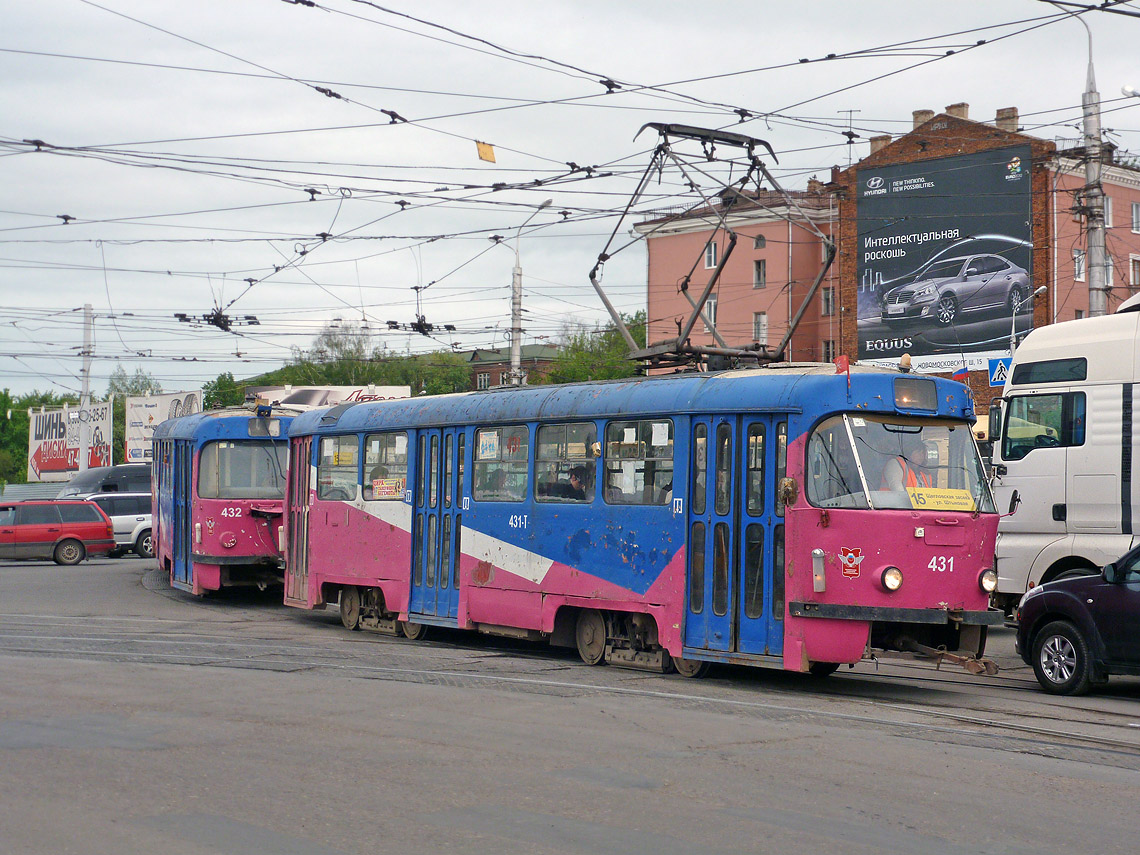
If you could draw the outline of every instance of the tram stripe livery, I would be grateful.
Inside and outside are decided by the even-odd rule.
[[[773,665],[823,674],[864,657],[871,648],[917,652],[956,651],[977,672],[987,627],[1002,620],[989,606],[997,516],[970,429],[973,403],[964,385],[859,366],[844,377],[828,365],[784,365],[739,371],[520,388],[339,406],[298,415],[292,422],[286,508],[285,603],[314,609],[339,599],[344,625],[416,637],[431,624],[534,639],[577,648],[583,660],[698,675],[710,661]],[[910,487],[891,484],[890,471],[921,444],[929,480]]]
[[[208,411],[161,422],[153,434],[154,558],[169,574],[171,586],[200,595],[223,587],[255,585],[262,588],[282,584],[284,560],[280,545],[287,456],[287,430],[295,412],[273,414],[265,406],[258,410],[239,408]]]

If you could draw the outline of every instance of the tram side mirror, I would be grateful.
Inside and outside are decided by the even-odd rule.
[[[798,487],[796,482],[793,478],[785,477],[779,482],[779,495],[781,503],[787,507],[794,506],[798,497]]]
[[[1021,498],[1018,490],[1015,489],[1011,494],[1008,512],[1009,515],[1016,513],[1017,509],[1021,502]]]

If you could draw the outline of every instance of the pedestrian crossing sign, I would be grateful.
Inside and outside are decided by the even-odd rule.
[[[1001,358],[993,358],[988,360],[989,370],[989,385],[992,387],[999,387],[1004,386],[1008,378],[1012,357],[1005,357]]]

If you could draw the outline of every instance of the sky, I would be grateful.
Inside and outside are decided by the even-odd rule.
[[[765,162],[782,186],[795,191],[868,154],[869,137],[909,131],[912,111],[968,102],[973,120],[992,122],[997,108],[1017,106],[1026,134],[1077,144],[1089,54],[1088,25],[1106,136],[1126,153],[1140,154],[1140,98],[1122,96],[1121,86],[1139,87],[1140,1],[1118,5],[1129,16],[1029,0],[945,3],[932,0],[690,3],[672,0],[483,2],[323,0],[40,0],[3,4],[0,60],[0,389],[79,393],[84,305],[96,315],[91,390],[102,395],[115,368],[146,371],[168,392],[193,390],[226,371],[241,379],[278,367],[332,323],[365,325],[369,344],[397,354],[509,345],[511,281],[516,252],[523,271],[524,344],[557,343],[568,331],[605,322],[606,313],[588,278],[601,252],[622,246],[602,268],[605,293],[623,313],[645,309],[646,255],[629,230],[640,219],[695,203],[735,166],[701,169],[700,151],[689,144],[687,172],[656,172],[632,200],[658,141],[649,121],[717,128],[765,139],[776,153]],[[229,332],[201,320],[217,311],[233,319]],[[491,144],[496,162],[479,160],[476,142]],[[410,328],[420,316],[433,327],[428,337]]]

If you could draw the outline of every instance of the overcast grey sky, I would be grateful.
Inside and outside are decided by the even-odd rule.
[[[657,140],[636,130],[651,120],[729,129],[769,140],[780,158],[774,174],[791,190],[867,154],[867,137],[909,130],[912,110],[967,101],[972,119],[991,122],[998,107],[1017,106],[1028,134],[1077,141],[1089,43],[1082,23],[1037,0],[868,2],[486,2],[317,0],[315,7],[274,0],[38,0],[3,4],[0,71],[0,388],[78,391],[82,304],[89,301],[97,314],[93,390],[102,393],[115,366],[146,369],[169,391],[194,389],[225,370],[243,378],[277,366],[335,317],[367,321],[379,343],[395,351],[506,345],[515,232],[545,198],[553,203],[532,219],[519,242],[525,281],[526,343],[554,340],[569,323],[596,323],[606,316],[587,279]],[[1087,13],[1108,138],[1125,150],[1140,152],[1140,99],[1121,96],[1121,85],[1140,86],[1137,51],[1140,17]],[[623,312],[645,307],[645,255],[636,245],[605,265],[606,291]],[[691,200],[676,176],[662,176],[639,206],[647,212]],[[231,317],[259,319],[230,333],[176,321],[224,306]],[[386,326],[416,320],[417,286],[425,320],[457,327],[432,339]],[[496,164],[477,159],[475,140],[495,145]],[[850,148],[842,134],[849,120],[860,137]]]

